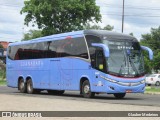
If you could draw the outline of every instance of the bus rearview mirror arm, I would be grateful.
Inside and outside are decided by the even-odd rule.
[[[149,55],[149,59],[152,60],[153,60],[153,52],[150,48],[145,46],[141,46],[141,49],[147,51],[148,51]]]
[[[103,48],[105,56],[105,57],[109,57],[109,49],[107,45],[100,43],[92,43],[92,46],[96,47],[100,47]]]

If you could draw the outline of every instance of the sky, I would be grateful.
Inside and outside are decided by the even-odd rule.
[[[133,33],[135,37],[139,40],[141,39],[141,35],[144,34],[149,33],[151,28],[158,28],[160,25],[160,0],[125,0],[125,4],[124,15],[125,13],[124,20],[124,33],[126,34]],[[0,41],[8,41],[10,42],[19,41],[23,38],[23,34],[28,32],[31,29],[35,29],[35,28],[24,26],[24,21],[25,15],[20,15],[20,11],[24,5],[23,0],[0,0]],[[97,25],[103,26],[108,25],[114,26],[114,30],[112,31],[121,32],[122,26],[122,10],[123,0],[96,0],[96,5],[100,6],[100,10],[102,15],[102,22],[98,23]]]

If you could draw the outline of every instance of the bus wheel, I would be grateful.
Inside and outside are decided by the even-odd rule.
[[[82,85],[82,91],[83,97],[87,98],[91,98],[94,97],[95,93],[93,92],[91,92],[90,85],[89,81],[87,80],[85,80]]]
[[[155,84],[156,86],[160,86],[160,82],[158,80]]]
[[[62,90],[47,90],[48,93],[54,95],[61,95],[66,91]]]
[[[120,99],[124,98],[126,94],[127,93],[116,93],[114,94],[115,98]]]
[[[26,87],[26,85],[23,78],[22,77],[19,81],[18,86],[18,90],[22,93],[26,93],[27,92]]]
[[[27,92],[28,94],[32,94],[36,91],[33,89],[33,84],[31,79],[30,79],[28,80],[27,81]]]

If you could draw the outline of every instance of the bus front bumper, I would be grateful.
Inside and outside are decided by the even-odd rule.
[[[132,85],[124,86],[126,85],[122,85],[115,83],[111,83],[113,84],[107,84],[106,87],[107,90],[105,91],[108,93],[144,93],[145,89],[145,83],[133,86]]]

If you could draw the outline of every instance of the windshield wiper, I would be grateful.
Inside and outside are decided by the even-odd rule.
[[[121,75],[122,68],[125,66],[126,66],[126,62],[127,58],[125,52],[126,51],[123,51],[124,55],[123,63],[122,64],[119,71],[119,75]],[[124,64],[125,64],[125,65],[124,66]]]
[[[139,73],[134,64],[129,55],[127,55],[129,59],[129,62],[131,66],[136,73],[138,76],[139,74]]]

